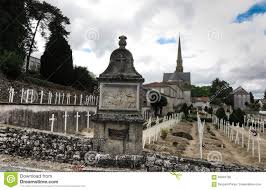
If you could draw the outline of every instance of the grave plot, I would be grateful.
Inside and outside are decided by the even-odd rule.
[[[234,162],[250,165],[261,166],[265,167],[266,161],[266,156],[265,152],[266,148],[266,143],[265,138],[266,136],[264,132],[264,121],[262,122],[259,121],[257,122],[252,121],[251,123],[247,122],[241,127],[237,124],[230,125],[229,122],[221,121],[219,124],[217,118],[214,118],[212,127],[214,130],[214,132],[223,142],[225,144],[232,149],[234,153],[232,156],[231,160],[236,161]]]

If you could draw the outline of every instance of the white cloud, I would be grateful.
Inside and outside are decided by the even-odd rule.
[[[266,76],[265,72],[266,58],[266,36],[264,35],[266,15],[261,15],[254,17],[253,21],[239,24],[233,22],[234,18],[240,13],[246,11],[250,6],[259,1],[248,0],[244,1],[218,0],[209,1],[205,0],[198,1],[186,0],[147,0],[143,1],[137,0],[92,0],[88,1],[80,0],[73,1],[69,0],[59,1],[55,3],[71,21],[71,25],[67,27],[71,33],[69,41],[73,50],[74,64],[85,66],[97,75],[104,71],[108,64],[111,51],[117,48],[118,36],[124,33],[128,38],[128,48],[133,54],[135,61],[135,67],[143,76],[147,82],[161,81],[163,72],[171,72],[175,70],[177,51],[177,45],[174,44],[160,45],[155,42],[160,37],[178,37],[179,31],[181,34],[184,68],[192,73],[192,84],[208,84],[216,77],[227,80],[235,87],[241,85],[249,91],[253,91],[258,95],[262,93],[266,87],[265,83]],[[91,53],[82,51],[83,47],[92,49]],[[39,48],[41,52],[44,48]]]

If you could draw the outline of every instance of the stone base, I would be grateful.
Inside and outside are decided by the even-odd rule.
[[[106,140],[103,149],[105,153],[112,154],[134,154],[134,155],[143,153],[142,152],[142,133],[143,129],[142,122],[132,122],[132,120],[117,121],[100,118],[98,116],[98,119],[93,119],[94,134],[94,138],[103,138]]]

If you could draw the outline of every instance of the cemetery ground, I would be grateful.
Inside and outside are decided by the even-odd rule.
[[[217,158],[226,164],[234,164],[246,166],[256,166],[260,167],[265,168],[266,164],[266,160],[265,145],[265,140],[261,142],[261,162],[258,161],[257,145],[255,142],[255,154],[253,158],[251,151],[251,148],[248,153],[247,150],[246,143],[243,149],[240,144],[236,144],[223,134],[223,132],[218,130],[216,126],[211,123],[206,123],[205,125],[203,137],[203,159],[207,160],[208,156]],[[197,127],[197,123],[183,121],[171,130],[170,129],[165,139],[160,138],[157,142],[145,146],[145,150],[153,152],[154,151],[178,156],[183,157],[196,158],[200,158],[199,143],[199,139]],[[265,139],[266,137],[265,133],[261,133],[261,139]],[[217,152],[222,154],[218,155],[217,156]],[[252,146],[252,143],[249,145]]]

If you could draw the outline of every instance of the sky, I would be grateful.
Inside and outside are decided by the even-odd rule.
[[[97,76],[105,70],[108,66],[111,52],[118,47],[118,36],[123,35],[127,36],[127,48],[133,53],[135,69],[145,78],[145,83],[162,81],[164,72],[175,72],[179,34],[181,38],[184,72],[191,72],[192,85],[210,85],[211,81],[217,78],[228,81],[234,89],[240,85],[248,91],[252,91],[256,98],[261,98],[266,87],[266,1],[244,0],[155,0],[45,0],[61,9],[64,15],[70,18],[71,24],[66,28],[70,33],[68,40],[73,52],[74,64],[86,67]],[[33,54],[39,58],[44,51],[45,41],[38,34],[38,51]]]

